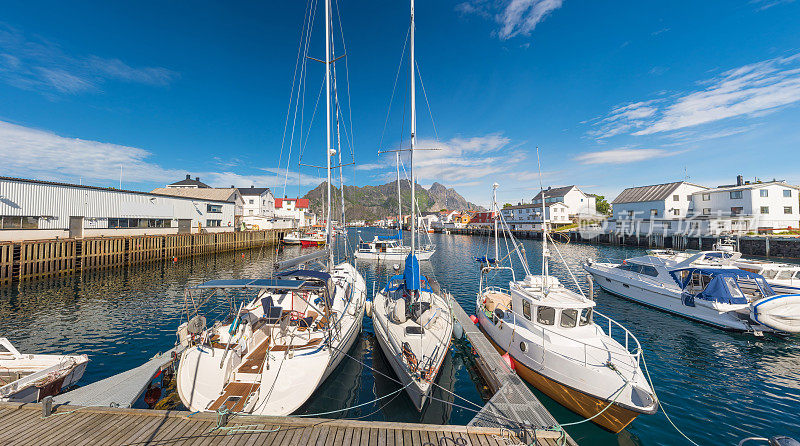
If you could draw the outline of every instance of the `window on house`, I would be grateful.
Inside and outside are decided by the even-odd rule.
[[[22,217],[21,225],[22,229],[38,229],[39,227],[38,222],[39,224],[39,217]]]
[[[763,214],[768,214],[769,212],[769,207],[767,206],[761,206],[760,209],[760,213]]]
[[[651,209],[650,211],[650,215],[653,216],[658,216],[658,210],[656,209]]]
[[[249,204],[254,204],[254,200],[252,199],[250,199],[249,202]]]
[[[743,212],[743,207],[731,207],[731,216],[737,216],[742,214]]]
[[[147,219],[147,227],[154,228],[168,228],[172,227],[172,220],[170,219]]]
[[[634,216],[634,211],[630,210],[631,211],[626,211],[628,212],[628,216],[631,218],[635,217]]]
[[[680,209],[673,209],[673,215],[675,216],[679,216],[680,214]]]
[[[667,229],[671,229],[672,227],[671,222],[664,222],[663,225],[664,228]]]
[[[254,215],[254,210],[249,210],[249,215]]]
[[[709,201],[710,199],[710,194],[706,193],[705,193],[703,194],[702,195],[702,201]]]
[[[208,219],[210,220],[206,220],[206,226],[209,227],[220,227],[221,225],[221,220],[214,220]]]
[[[731,191],[730,194],[730,199],[742,199],[742,191],[740,190],[736,191]]]
[[[22,224],[21,217],[17,216],[3,216],[0,220],[0,228],[5,229],[21,229]]]
[[[760,195],[760,197],[768,197],[768,189],[760,189],[759,193]]]
[[[222,205],[216,204],[207,204],[207,213],[222,213]]]
[[[787,197],[788,198],[792,197],[792,190],[790,189],[784,189],[783,192],[783,197]]]
[[[556,311],[555,308],[542,306],[538,308],[537,315],[537,322],[543,325],[554,325],[555,319],[555,315]]]
[[[692,195],[687,195],[686,198],[687,196],[687,201],[691,201],[692,199]]]
[[[673,199],[674,201],[678,201],[680,200],[680,196],[678,195],[673,195]]]
[[[524,315],[526,319],[531,320],[531,305],[529,301],[523,299],[522,303],[523,311],[523,315]]]
[[[784,209],[784,214],[792,214],[793,208],[790,206],[785,206]]]
[[[703,208],[703,215],[710,215],[711,213],[711,209],[709,208]]]

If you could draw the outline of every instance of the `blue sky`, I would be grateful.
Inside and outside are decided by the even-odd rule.
[[[633,2],[581,2],[570,0],[417,1],[417,56],[426,94],[418,84],[419,145],[441,149],[417,154],[420,183],[438,182],[454,187],[469,199],[486,205],[492,182],[500,182],[499,198],[504,201],[530,200],[538,188],[536,146],[540,147],[545,186],[575,184],[588,191],[613,197],[625,187],[685,179],[710,186],[733,182],[736,175],[800,182],[800,1],[780,0]],[[123,165],[123,187],[148,190],[191,174],[215,186],[271,186],[283,192],[291,130],[302,143],[293,142],[286,194],[304,193],[321,179],[318,169],[298,166],[300,145],[306,165],[323,162],[324,117],[310,118],[323,74],[322,65],[308,60],[303,124],[285,125],[307,2],[41,2],[4,2],[0,36],[0,175],[117,186]],[[336,64],[342,104],[351,103],[342,124],[347,134],[345,158],[354,157],[358,166],[345,168],[347,184],[379,184],[393,177],[393,156],[377,155],[378,147],[395,148],[408,141],[403,131],[408,65],[403,65],[391,108],[390,101],[408,24],[407,2],[338,0],[347,56]],[[323,58],[320,8],[316,11],[308,56]],[[344,53],[336,23],[337,54]]]

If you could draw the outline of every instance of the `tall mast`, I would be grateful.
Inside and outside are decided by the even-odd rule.
[[[494,220],[495,252],[495,263],[499,262],[498,229],[499,209],[498,209],[496,197],[496,191],[499,186],[499,183],[493,183],[493,194],[492,211],[494,214]]]
[[[401,189],[400,172],[399,168],[400,164],[400,155],[399,150],[396,154],[396,160],[397,182],[398,204],[398,234],[400,235],[401,243],[402,245],[402,212]]]
[[[411,81],[410,90],[411,93],[410,98],[411,120],[410,124],[411,128],[410,147],[410,164],[411,186],[411,227],[411,249],[412,255],[415,251],[415,242],[416,234],[415,223],[416,218],[415,205],[415,191],[416,179],[414,175],[414,167],[413,158],[416,139],[416,122],[415,99],[415,56],[414,51],[415,31],[414,0],[410,0],[410,83]]]
[[[326,158],[327,174],[327,205],[326,230],[326,245],[329,251],[329,268],[332,268],[334,263],[333,250],[331,247],[332,232],[331,223],[331,207],[332,203],[331,196],[331,156],[332,152],[331,141],[331,107],[330,74],[330,0],[325,0],[325,31],[326,35],[325,46],[325,71],[326,93],[326,150],[325,154]]]
[[[547,287],[549,271],[549,266],[548,262],[549,252],[547,239],[548,235],[547,227],[546,210],[545,202],[546,202],[541,176],[541,167],[538,146],[537,149],[537,162],[539,171],[540,189],[540,193],[542,205],[542,231],[543,235],[542,246],[542,264],[543,288]]]

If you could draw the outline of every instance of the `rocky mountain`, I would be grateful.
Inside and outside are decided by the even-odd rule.
[[[375,220],[396,215],[397,211],[397,182],[392,182],[376,186],[369,185],[361,187],[355,186],[345,186],[345,212],[348,220]],[[418,184],[416,188],[416,196],[419,206],[423,212],[447,209],[462,211],[484,210],[484,208],[467,201],[453,189],[448,189],[438,183],[433,183],[428,190]],[[303,197],[309,199],[312,212],[321,215],[327,187],[327,183],[323,182]],[[410,211],[410,187],[408,179],[401,182],[401,196],[403,212],[406,216]],[[340,215],[341,203],[339,189],[333,185],[334,216]]]

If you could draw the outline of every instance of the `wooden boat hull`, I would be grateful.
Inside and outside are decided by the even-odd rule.
[[[516,373],[527,382],[563,406],[588,419],[600,412],[609,404],[607,400],[592,396],[553,380],[533,370],[510,355],[514,365]],[[630,424],[641,413],[614,404],[591,421],[605,429],[617,434]],[[487,335],[487,338],[498,352],[503,356],[507,352],[499,346]]]

